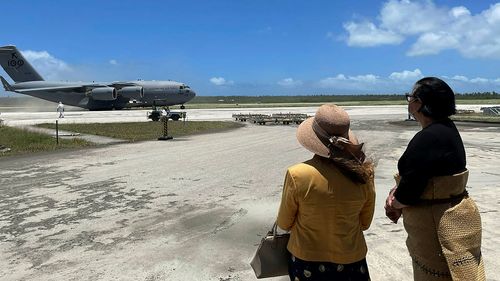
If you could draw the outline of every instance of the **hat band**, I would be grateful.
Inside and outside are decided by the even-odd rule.
[[[329,135],[316,121],[316,119],[314,119],[312,123],[312,128],[315,133],[320,140],[324,145],[328,147],[332,144],[331,139],[333,137],[340,137],[342,136]],[[345,140],[349,141],[348,139]]]
[[[352,156],[353,156],[355,160],[361,163],[365,160],[365,156],[362,150],[363,144],[357,144],[359,145],[354,144],[347,138],[340,136],[331,136],[317,123],[315,118],[312,123],[312,128],[319,140],[329,149],[330,153],[330,159],[334,155],[334,151],[336,150],[348,152]]]

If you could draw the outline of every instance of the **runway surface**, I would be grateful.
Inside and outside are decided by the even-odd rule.
[[[0,280],[255,280],[249,262],[261,238],[272,224],[276,216],[286,167],[311,157],[311,153],[300,146],[295,138],[296,126],[262,126],[249,124],[242,128],[222,133],[191,136],[163,142],[155,141],[107,146],[90,149],[0,159]],[[402,224],[393,224],[384,216],[383,201],[393,183],[397,162],[409,140],[420,129],[415,123],[402,121],[406,116],[405,106],[386,107],[346,107],[352,119],[352,128],[366,144],[367,154],[377,163],[376,174],[377,202],[374,220],[370,229],[364,233],[370,250],[367,257],[372,280],[412,280],[411,262],[405,246],[405,234]],[[479,206],[483,225],[483,253],[488,280],[500,280],[500,222],[499,218],[500,158],[500,127],[459,125],[466,149],[470,174],[468,190]],[[305,112],[312,115],[317,108],[280,108],[276,109],[216,110],[188,110],[188,120],[230,120],[233,113]],[[97,121],[110,119],[115,122],[145,120],[145,111],[82,112],[67,112],[64,122]],[[21,114],[11,112],[0,115],[10,124],[18,126],[53,121],[57,118],[56,112]],[[288,280],[284,277],[268,280]]]
[[[53,123],[56,119],[60,122],[73,123],[96,123],[119,122],[144,122],[148,121],[146,117],[148,110],[126,110],[104,111],[90,111],[82,110],[80,111],[66,111],[64,119],[58,119],[58,113],[54,112],[4,112],[0,117],[9,125],[16,126],[29,125],[41,123]],[[280,108],[268,108],[246,109],[233,108],[223,109],[186,109],[188,120],[232,120],[232,114],[244,113],[267,114],[284,112],[305,113],[313,115],[317,107],[282,107]],[[372,114],[400,114],[406,110],[401,106],[392,106],[384,109],[377,107],[350,107],[349,112],[355,114],[362,114],[365,108],[372,108]]]

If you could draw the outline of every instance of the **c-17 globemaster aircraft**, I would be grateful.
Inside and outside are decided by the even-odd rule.
[[[11,77],[15,84],[9,84],[4,78],[0,76],[3,85],[6,91],[9,91],[32,96],[54,102],[58,102],[91,110],[102,110],[121,109],[131,107],[143,107],[153,105],[153,101],[156,106],[168,106],[180,104],[182,109],[184,109],[184,104],[194,98],[196,94],[187,84],[171,81],[133,81],[102,83],[66,82],[61,82],[45,81],[22,55],[15,46],[4,46],[0,48],[0,63],[7,74]]]

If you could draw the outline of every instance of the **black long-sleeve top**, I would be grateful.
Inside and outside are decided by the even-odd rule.
[[[419,199],[423,192],[430,178],[437,176],[453,175],[464,171],[466,166],[466,158],[465,151],[461,137],[454,123],[449,119],[436,121],[431,124],[417,133],[409,143],[406,150],[398,161],[398,169],[401,180],[395,193],[396,199],[400,202],[407,205],[412,205],[418,203]]]

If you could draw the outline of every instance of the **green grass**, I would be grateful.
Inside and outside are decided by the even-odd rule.
[[[451,119],[455,121],[474,122],[495,123],[500,123],[500,116],[483,115],[482,113],[470,113],[468,114],[458,114],[451,117]]]
[[[190,109],[206,109],[229,108],[263,108],[286,107],[318,107],[323,104],[328,103],[334,103],[338,105],[347,106],[363,106],[386,105],[402,105],[406,103],[405,101],[346,101],[342,102],[328,101],[317,103],[314,102],[302,103],[252,103],[230,104],[223,103],[219,104],[215,103],[199,103],[201,104],[191,103],[184,105]],[[178,107],[169,107],[173,110],[178,110]]]
[[[0,153],[0,157],[5,156],[15,155],[45,151],[53,151],[62,149],[86,147],[94,145],[93,144],[80,139],[75,139],[65,140],[59,139],[59,145],[56,144],[56,139],[51,136],[43,134],[31,132],[16,128],[4,126],[0,126],[0,144],[11,149],[11,151],[4,153]]]
[[[197,96],[187,104],[215,104],[220,105],[225,104],[229,105],[242,104],[307,104],[309,103],[320,104],[332,102],[335,103],[364,103],[362,104],[373,102],[376,104],[386,104],[387,101],[390,104],[401,104],[407,101],[404,96],[404,93],[394,94],[367,95],[363,94],[355,95],[335,95],[331,94],[309,95],[292,95],[278,96],[274,95],[262,96]],[[500,95],[495,92],[485,92],[487,93],[464,94],[456,94],[456,100],[466,103],[500,103]]]
[[[97,135],[128,140],[132,142],[137,141],[154,140],[163,135],[163,122],[132,122],[128,123],[102,123],[80,124],[59,124],[59,130],[74,132],[85,134]],[[190,121],[186,122],[178,121],[168,121],[168,134],[174,137],[205,133],[212,133],[237,128],[244,126],[243,124],[234,122],[208,121]],[[40,127],[55,129],[55,124],[39,124]]]
[[[496,105],[500,104],[500,99],[457,99],[456,102],[458,104],[481,104]]]
[[[325,103],[334,103],[343,106],[375,106],[398,105],[406,105],[407,101],[401,97],[397,99],[379,100],[354,100],[350,101],[346,100],[326,99],[320,102],[314,102],[313,100],[292,102],[256,102],[258,101],[239,103],[216,102],[206,103],[196,103],[196,100],[185,105],[188,109],[233,108],[262,108],[285,107],[317,107]],[[500,99],[457,99],[456,104],[475,104],[496,105],[500,104]],[[180,110],[178,106],[171,106],[171,110]]]

